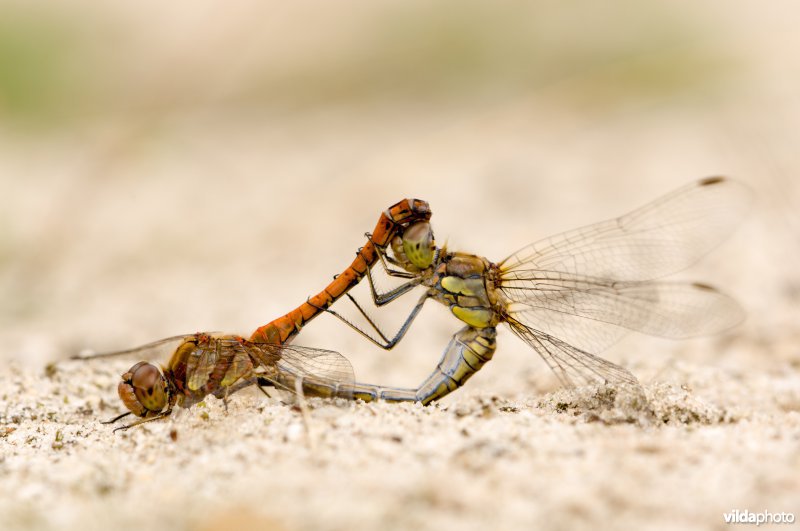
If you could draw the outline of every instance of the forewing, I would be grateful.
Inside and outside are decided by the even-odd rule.
[[[629,282],[581,277],[572,274],[535,271],[512,271],[503,275],[501,289],[508,299],[506,306],[507,313],[521,323],[549,335],[557,337],[582,349],[598,352],[614,343],[630,330],[656,336],[677,339],[717,333],[738,324],[744,318],[744,312],[734,299],[705,284],[674,282]]]
[[[185,341],[194,337],[191,333],[170,337],[159,340],[140,346],[132,348],[114,351],[95,353],[97,352],[91,352],[84,354],[71,355],[70,359],[77,360],[90,360],[102,358],[106,358],[128,356],[135,356],[151,361],[163,358],[174,352],[176,346]]]
[[[252,355],[256,358],[265,370],[263,376],[279,387],[295,393],[297,381],[301,384],[304,393],[314,396],[329,397],[333,396],[348,397],[352,395],[352,389],[355,378],[352,366],[346,358],[337,352],[321,349],[290,345],[278,345],[259,343],[249,343]]]
[[[635,376],[622,367],[569,344],[553,336],[533,329],[512,319],[508,322],[513,332],[537,351],[543,359],[565,386],[599,385],[608,384],[615,386],[624,387],[637,393],[643,394],[643,390]]]
[[[198,343],[197,347],[190,353],[187,359],[187,386],[189,390],[194,391],[201,389],[205,386],[219,359],[222,349],[232,347],[225,342],[216,339],[210,341]]]
[[[230,363],[220,384],[220,387],[227,387],[231,386],[245,376],[252,372],[253,366],[249,352],[240,342],[236,342],[230,352]]]
[[[723,240],[742,219],[751,201],[749,188],[723,177],[714,177],[694,182],[624,216],[563,233],[526,246],[499,263],[501,271],[535,270],[614,280],[634,281],[651,280],[682,270],[695,262]]]

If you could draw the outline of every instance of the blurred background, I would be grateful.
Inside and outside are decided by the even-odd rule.
[[[293,523],[304,529],[574,528],[603,521],[634,529],[714,529],[730,509],[797,512],[800,345],[800,52],[800,5],[796,0],[606,1],[355,0],[136,2],[0,0],[0,447],[0,518],[21,529],[214,529],[234,526],[280,530]],[[131,359],[46,371],[45,365],[85,349],[119,349],[198,330],[247,334],[305,301],[348,265],[385,208],[408,196],[429,200],[438,243],[498,261],[531,241],[629,211],[698,178],[721,174],[742,180],[754,191],[754,209],[728,241],[681,277],[713,283],[738,298],[748,315],[746,322],[722,336],[677,342],[632,335],[602,355],[631,369],[659,405],[677,417],[661,429],[596,421],[600,417],[564,410],[545,363],[501,326],[495,359],[441,407],[370,405],[313,410],[322,444],[305,446],[299,412],[236,396],[229,415],[219,403],[120,435],[94,422],[119,412],[114,385]],[[360,380],[414,387],[428,374],[459,324],[442,305],[430,302],[398,348],[385,353],[327,315],[300,333],[295,343],[338,350],[351,359]],[[417,297],[412,294],[372,315],[389,329],[398,325]]]
[[[618,215],[696,178],[725,173],[750,184],[758,201],[754,212],[734,237],[690,275],[719,283],[741,300],[751,317],[737,333],[765,365],[797,357],[799,196],[800,42],[796,29],[800,8],[792,0],[756,1],[649,2],[457,1],[232,2],[61,3],[1,0],[0,13],[0,360],[36,368],[85,348],[118,349],[177,333],[207,330],[248,333],[315,294],[349,262],[384,208],[407,196],[429,200],[438,241],[499,260],[525,244],[559,231]],[[413,386],[430,370],[458,324],[445,309],[430,303],[398,351],[384,354],[332,319],[321,318],[299,336],[298,344],[333,348],[349,355],[360,378]],[[496,362],[476,378],[475,389],[526,389],[529,375],[546,369],[504,330]],[[715,352],[713,363],[737,364],[736,353]],[[618,349],[611,359],[636,359],[638,348]],[[392,306],[378,317],[395,324],[403,312]]]

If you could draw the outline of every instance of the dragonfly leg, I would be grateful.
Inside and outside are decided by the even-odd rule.
[[[226,387],[224,392],[222,398],[224,409],[225,414],[227,415],[229,411],[228,405],[229,401],[228,397],[230,393],[229,392],[230,388]]]
[[[262,378],[255,376],[257,377],[244,378],[232,385],[228,385],[216,390],[213,394],[215,397],[222,400],[226,415],[228,412],[229,396],[249,386],[256,385],[260,391],[269,397],[269,396],[263,388],[262,385],[272,385]]]
[[[402,278],[409,278],[410,280],[386,292],[380,292],[376,287],[371,273],[371,269],[367,268],[366,274],[374,304],[379,307],[391,302],[423,283],[424,277],[417,275],[409,274],[410,276]]]
[[[270,387],[275,388],[275,384],[271,381],[265,378],[261,377],[257,377],[255,382],[257,387],[263,394],[269,398],[272,398],[270,394],[266,391],[265,387]]]
[[[107,425],[108,424],[112,424],[125,417],[131,414],[133,414],[129,411],[124,413],[123,413],[113,418],[106,421],[101,421],[101,424]]]
[[[380,340],[376,339],[337,312],[328,308],[323,309],[327,312],[335,316],[375,344],[386,350],[393,348],[403,337],[428,297],[427,293],[423,295],[409,314],[401,327],[391,340],[387,336],[368,314],[365,310],[350,293],[346,293],[347,297],[367,321],[372,329],[378,334]],[[382,293],[377,290],[369,267],[366,272],[374,304],[379,307],[393,301],[421,284],[425,279],[420,276],[408,274],[411,280],[387,292]],[[383,260],[383,254],[379,250],[378,254],[381,258],[384,269],[389,273],[392,271]]]
[[[384,251],[384,247],[371,240],[372,236],[369,232],[364,235],[373,243],[380,262],[387,275],[394,277],[405,278],[412,278],[416,275],[402,269],[402,265],[394,257],[387,255]],[[388,266],[387,262],[391,264],[400,269],[393,269]]]
[[[228,406],[229,402],[229,396],[234,393],[253,384],[253,380],[239,380],[236,384],[224,387],[214,392],[213,395],[217,398],[222,400],[226,416],[229,410]]]
[[[390,256],[386,255],[381,246],[371,240],[371,234],[366,232],[365,236],[370,239],[375,247],[376,253],[385,272],[389,276],[409,279],[409,282],[403,284],[387,292],[381,292],[376,288],[369,266],[365,271],[368,281],[373,301],[376,306],[382,306],[396,299],[422,283],[424,279],[420,275],[401,270],[392,269],[387,263],[387,261],[399,267],[399,263],[395,259]],[[361,248],[358,249],[357,254],[361,254]]]
[[[162,412],[155,416],[146,418],[141,418],[134,422],[130,424],[118,427],[113,430],[114,434],[118,431],[123,431],[128,429],[134,427],[150,422],[162,419],[168,417],[173,410],[169,409],[163,412]]]
[[[354,384],[351,397],[367,401],[384,400],[392,402],[414,401],[426,404],[443,397],[462,386],[466,381],[491,359],[496,348],[496,331],[495,327],[475,328],[467,326],[454,335],[436,368],[420,386],[414,389],[404,388],[385,387],[361,383]]]
[[[413,321],[419,313],[428,297],[426,292],[418,301],[398,331],[391,340],[388,337],[373,320],[369,317],[361,306],[348,294],[347,295],[356,306],[371,326],[377,333],[380,339],[375,338],[367,332],[362,329],[334,310],[327,308],[318,308],[336,317],[374,344],[386,350],[390,350],[404,337]]]

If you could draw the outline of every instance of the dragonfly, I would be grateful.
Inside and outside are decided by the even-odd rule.
[[[721,332],[738,324],[745,315],[736,300],[706,283],[661,280],[666,276],[689,267],[718,245],[742,219],[752,199],[748,187],[724,177],[709,177],[687,185],[623,216],[582,227],[526,245],[498,263],[477,255],[437,247],[429,219],[413,224],[392,239],[389,246],[378,246],[382,266],[388,275],[405,279],[398,287],[381,293],[367,271],[373,303],[381,307],[419,286],[427,288],[395,335],[389,339],[352,296],[347,294],[379,337],[373,336],[330,308],[326,310],[387,351],[401,340],[428,298],[444,304],[465,326],[453,336],[435,370],[416,388],[397,388],[355,383],[350,396],[364,400],[415,401],[427,404],[458,389],[494,356],[498,326],[503,323],[537,353],[565,386],[610,385],[644,396],[637,378],[628,370],[596,355],[631,331],[669,338],[686,338]]]
[[[226,400],[230,394],[250,385],[270,386],[313,396],[334,397],[348,397],[354,380],[352,366],[344,356],[333,351],[297,346],[289,344],[305,325],[357,284],[379,259],[379,248],[385,246],[408,228],[431,218],[430,206],[426,201],[418,199],[404,199],[382,212],[370,239],[358,250],[352,263],[320,292],[290,312],[260,327],[247,339],[240,336],[214,333],[198,333],[171,337],[131,349],[74,357],[83,360],[139,354],[149,357],[165,347],[176,345],[167,365],[163,368],[146,361],[138,362],[122,375],[122,380],[118,385],[118,395],[128,411],[107,422],[113,423],[132,413],[140,420],[116,429],[124,429],[169,416],[175,406],[189,407],[210,394]]]
[[[346,358],[337,352],[307,347],[253,342],[237,335],[197,333],[186,336],[174,336],[131,349],[94,355],[92,358],[134,354],[150,355],[168,345],[177,345],[166,366],[160,367],[145,361],[138,362],[123,374],[117,389],[119,397],[128,411],[104,423],[111,424],[131,414],[141,418],[131,424],[119,427],[114,430],[125,429],[169,416],[175,406],[188,408],[210,395],[223,399],[227,409],[227,399],[229,395],[245,387],[256,385],[261,389],[269,387],[300,393],[304,396],[347,397],[354,379],[352,366]]]

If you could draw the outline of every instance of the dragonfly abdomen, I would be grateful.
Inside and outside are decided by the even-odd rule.
[[[496,348],[496,327],[475,328],[467,326],[454,335],[437,367],[417,389],[386,387],[360,383],[356,383],[353,388],[352,397],[369,402],[381,399],[392,402],[415,401],[427,404],[446,395],[460,387],[476,372],[491,360]]]
[[[431,216],[430,207],[426,201],[415,199],[404,199],[383,212],[374,230],[366,244],[358,252],[354,261],[323,290],[295,309],[256,330],[249,339],[255,342],[283,344],[299,332],[304,325],[331,305],[359,282],[364,276],[369,268],[379,260],[377,247],[385,248],[397,234],[401,232],[412,223],[429,220]]]

